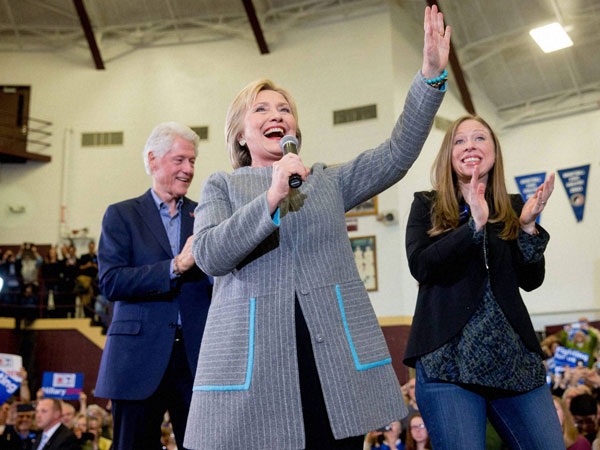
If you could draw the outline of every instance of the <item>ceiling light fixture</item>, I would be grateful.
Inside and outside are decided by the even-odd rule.
[[[560,24],[555,22],[551,24],[533,29],[529,33],[531,36],[544,52],[547,53],[562,49],[573,45],[573,42],[570,38],[565,30]]]

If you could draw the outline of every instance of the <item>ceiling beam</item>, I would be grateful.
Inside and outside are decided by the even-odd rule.
[[[83,0],[73,0],[76,9],[87,41],[94,60],[95,65],[97,70],[104,70],[105,68],[103,60],[92,29],[91,24],[83,3]]]
[[[261,27],[259,22],[256,13],[252,0],[242,0],[246,13],[252,29],[261,54],[269,54],[269,50]]]
[[[452,42],[450,42],[450,47],[449,58],[450,66],[455,77],[456,81],[461,97],[463,105],[468,112],[473,115],[476,114],[473,102],[465,79],[463,70],[462,69]],[[429,7],[436,5],[441,13],[437,0],[425,0]]]

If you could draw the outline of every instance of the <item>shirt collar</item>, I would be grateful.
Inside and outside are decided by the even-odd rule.
[[[164,207],[168,207],[167,206],[163,200],[155,193],[153,189],[150,189],[153,199],[159,211]],[[183,196],[178,199],[176,206],[177,211],[181,211],[181,209],[183,202]]]
[[[47,435],[47,439],[46,444],[48,441],[53,435],[61,424],[61,422],[59,421],[52,427],[47,431],[44,431],[43,434],[46,435]]]

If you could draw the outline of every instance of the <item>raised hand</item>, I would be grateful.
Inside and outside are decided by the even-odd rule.
[[[481,230],[488,220],[489,214],[489,207],[485,198],[485,184],[479,182],[479,167],[475,165],[472,175],[468,190],[466,191],[465,200],[469,205],[471,211],[471,215],[475,223],[477,231]]]
[[[547,180],[539,186],[534,195],[528,199],[523,208],[519,219],[521,228],[527,233],[532,234],[535,232],[535,220],[544,209],[551,194],[552,194],[554,187],[555,175],[551,173]]]
[[[422,75],[428,79],[432,79],[439,76],[447,66],[450,47],[451,28],[448,26],[444,29],[444,23],[443,14],[439,12],[437,6],[433,5],[432,7],[426,7],[424,21],[424,43],[423,56]]]

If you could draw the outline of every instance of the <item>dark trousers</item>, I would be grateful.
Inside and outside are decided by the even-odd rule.
[[[183,443],[193,384],[193,377],[186,356],[181,330],[178,329],[171,356],[167,369],[158,388],[149,398],[137,401],[121,400],[112,400],[113,426],[113,450],[158,450],[162,449],[161,438],[161,427],[164,414],[168,409],[178,449],[184,450]]]
[[[298,301],[296,298],[295,307],[296,337],[302,407],[306,441],[306,450],[363,450],[363,435],[339,440],[335,439],[331,429],[312,348],[309,332]]]

